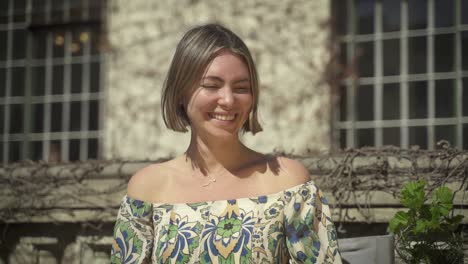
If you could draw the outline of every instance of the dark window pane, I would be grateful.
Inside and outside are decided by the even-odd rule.
[[[412,37],[408,39],[408,57],[409,55],[408,61],[409,63],[408,68],[410,74],[421,73],[425,73],[427,70],[426,63],[427,65],[427,48],[426,37],[425,36],[421,37]]]
[[[29,158],[32,160],[37,161],[42,160],[43,142],[41,141],[34,141],[30,142],[30,151],[31,155]]]
[[[357,34],[372,34],[374,31],[374,13],[375,1],[373,0],[356,0],[356,4],[355,5],[356,9],[357,27]]]
[[[422,149],[427,149],[427,128],[423,126],[419,127],[410,127],[409,130],[409,145],[412,146],[417,145]]]
[[[407,1],[408,3],[408,17],[409,29],[423,29],[427,27],[427,0],[410,0],[412,1]]]
[[[96,139],[89,139],[88,142],[88,159],[97,159],[98,157],[98,140]]]
[[[0,105],[0,134],[3,134],[4,132],[4,116],[5,112],[4,111],[5,107],[4,105]],[[0,164],[2,162],[1,158],[0,160]]]
[[[45,24],[45,20],[46,18],[45,13],[46,1],[48,0],[33,0],[35,1],[30,1],[32,2],[31,17],[31,23],[35,25],[40,24]]]
[[[107,1],[90,1],[88,5],[89,7],[89,18],[92,20],[98,20],[102,19],[103,15],[103,11],[105,7],[106,3],[105,2]]]
[[[89,102],[89,130],[98,130],[99,110],[99,101],[95,100],[93,100]]]
[[[90,92],[99,92],[100,90],[100,63],[96,62],[94,62],[90,64]]]
[[[383,128],[383,144],[386,145],[400,146],[400,128],[398,127],[392,127],[390,128]]]
[[[33,36],[33,43],[34,43],[32,48],[33,52],[33,58],[39,59],[44,58],[46,57],[47,43],[47,33],[43,31],[37,31]]]
[[[382,0],[383,23],[383,30],[384,32],[395,31],[399,31],[400,29],[400,1],[390,0]]]
[[[75,161],[79,160],[80,154],[80,140],[78,139],[74,139],[69,141],[69,160],[71,161]]]
[[[347,89],[346,85],[341,85],[339,89],[340,93],[340,120],[342,121],[346,121],[347,119]]]
[[[91,54],[94,55],[101,53],[103,53],[102,52],[104,48],[103,43],[105,42],[101,41],[104,37],[104,33],[97,29],[92,29],[94,30],[90,30],[89,36],[90,38],[88,41],[91,46]]]
[[[9,32],[5,31],[0,30],[0,61],[5,60],[6,60],[7,56],[7,51],[8,33]]]
[[[15,0],[13,1],[14,9],[13,13],[14,13],[13,17],[13,21],[16,22],[25,22],[26,18],[25,13],[26,15],[26,0]],[[4,1],[6,0],[1,0]]]
[[[468,150],[468,124],[464,124],[463,127],[463,148],[464,150]]]
[[[413,119],[418,118],[427,118],[427,97],[428,99],[427,90],[427,83],[424,81],[420,81],[416,82],[409,82],[409,117]]]
[[[48,162],[53,163],[60,162],[61,160],[61,142],[56,140],[57,141],[51,141],[49,147],[49,151]]]
[[[434,40],[435,67],[435,72],[448,72],[454,70],[454,54],[455,50],[454,39],[454,34],[442,34],[440,35],[435,35]]]
[[[443,126],[435,126],[435,143],[439,142],[441,140],[447,140],[452,145],[457,145],[455,133],[456,130],[454,125],[445,125]]]
[[[51,0],[52,9],[51,16],[51,23],[56,24],[62,24],[64,21],[63,17],[64,15],[64,1],[62,0]]]
[[[23,131],[23,105],[19,104],[13,104],[11,105],[10,106],[10,133],[22,133]]]
[[[87,31],[83,30],[77,30],[73,32],[72,37],[72,41],[70,45],[70,50],[72,55],[75,56],[82,56],[83,54],[84,43],[88,41],[89,39],[89,34]]]
[[[8,23],[9,4],[10,1],[6,0],[1,0],[0,3],[0,24],[4,24]],[[1,163],[1,159],[0,161]]]
[[[454,80],[436,80],[435,85],[435,117],[454,117],[456,112],[456,106],[457,106],[455,98],[456,85]]]
[[[70,111],[70,131],[79,131],[81,127],[81,102],[71,102]]]
[[[81,93],[82,91],[82,65],[80,64],[72,64],[72,75],[71,92],[74,93]]]
[[[64,66],[62,65],[54,65],[53,67],[53,71],[52,76],[53,74],[53,80],[52,93],[55,94],[62,94],[63,92],[64,79],[63,81],[64,74]]]
[[[36,96],[40,96],[45,94],[45,67],[43,66],[39,66],[37,67],[31,67],[31,81],[32,95]]]
[[[51,120],[51,131],[53,132],[57,132],[62,131],[62,103],[52,103],[51,112],[52,117]]]
[[[44,125],[44,104],[32,104],[31,110],[32,126],[32,130],[35,134],[36,133],[44,132],[44,128],[43,123]]]
[[[65,56],[65,32],[63,31],[57,31],[53,33],[53,57],[60,58]]]
[[[83,12],[84,10],[83,5],[85,1],[71,1],[70,4],[69,15],[70,13],[70,21],[81,21],[83,16]]]
[[[463,84],[462,93],[462,101],[463,103],[462,103],[463,111],[462,109],[463,116],[468,116],[468,103],[465,103],[468,102],[468,78],[463,78],[462,80]]]
[[[468,71],[468,31],[463,31],[461,34],[461,40],[462,58],[462,68],[464,71]],[[467,16],[468,18],[468,15]]]
[[[1,140],[0,143],[0,164],[4,163],[3,162],[4,154],[3,156],[4,146],[5,145]]]
[[[13,68],[12,69],[12,78],[11,95],[14,96],[24,96],[25,86],[25,68],[23,67],[15,67]]]
[[[8,162],[10,162],[11,163],[20,161],[21,157],[21,148],[22,142],[20,141],[12,141],[8,143],[9,145]]]
[[[359,86],[357,90],[356,100],[357,114],[357,120],[360,121],[364,121],[373,120],[374,118],[374,90],[372,85],[362,85],[364,86]]]
[[[465,14],[468,14],[468,1],[464,0],[466,1],[460,1],[461,3],[461,7],[460,11],[461,19],[463,24],[468,24],[468,15]]]
[[[335,27],[336,33],[339,35],[345,35],[347,32],[347,4],[341,0],[333,0],[332,5],[332,13],[333,11],[332,17]]]
[[[347,52],[346,43],[340,43],[339,58],[339,62],[341,67],[343,67],[347,65]]]
[[[374,146],[374,129],[370,128],[368,129],[360,129],[356,130],[357,136],[357,147]]]
[[[13,33],[13,59],[24,59],[26,54],[26,42],[27,40],[26,35],[26,31],[24,30],[14,30]]]
[[[0,68],[0,98],[5,96],[6,94],[6,69],[4,68]]]
[[[455,17],[454,12],[454,1],[452,0],[436,0],[435,3],[435,9],[434,7],[435,15],[435,27],[449,27],[454,25],[454,21]]]
[[[362,77],[372,77],[374,74],[374,49],[373,42],[362,42],[357,45],[356,55],[358,59],[358,68],[359,76]]]
[[[387,120],[391,120],[400,119],[400,97],[399,84],[397,83],[394,83],[390,84],[384,84],[383,89],[383,119]]]
[[[341,129],[340,132],[340,136],[339,134],[340,138],[340,147],[341,149],[345,149],[347,147],[346,142],[346,131],[345,129]]]
[[[391,39],[389,40],[384,40],[383,43],[383,58],[384,56],[383,67],[384,75],[388,76],[389,75],[398,75],[400,70],[400,46],[399,39]]]

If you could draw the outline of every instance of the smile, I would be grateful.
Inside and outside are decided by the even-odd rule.
[[[223,114],[224,115],[211,113],[208,115],[212,118],[217,119],[215,120],[227,121],[231,121],[235,119],[236,115],[234,114],[227,115]]]

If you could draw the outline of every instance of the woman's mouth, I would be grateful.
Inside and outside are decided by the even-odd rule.
[[[222,121],[231,121],[235,119],[236,115],[237,114],[221,114],[211,113],[209,114],[210,118],[211,118]]]

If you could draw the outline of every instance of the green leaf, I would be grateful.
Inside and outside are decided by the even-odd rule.
[[[417,234],[425,233],[429,230],[431,226],[431,222],[427,220],[423,219],[421,220],[417,220],[416,223],[415,228],[413,230],[414,233]]]
[[[451,190],[447,187],[443,186],[436,189],[433,195],[433,202],[432,200],[433,205],[439,207],[440,209],[440,214],[443,216],[448,216],[453,207],[453,194]]]
[[[446,219],[448,223],[454,227],[454,228],[458,227],[458,226],[461,222],[464,217],[463,215],[456,215],[456,216]]]
[[[409,208],[415,210],[419,210],[417,209],[421,208],[425,201],[425,194],[424,187],[426,183],[423,179],[418,181],[412,181],[406,184],[403,188],[401,192],[401,203],[405,206]]]
[[[407,227],[409,223],[409,216],[407,212],[400,211],[395,214],[395,216],[390,220],[389,224],[389,228],[391,232],[395,234],[400,232],[403,228]]]

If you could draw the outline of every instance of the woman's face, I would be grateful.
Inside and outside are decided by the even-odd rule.
[[[205,73],[197,87],[194,91],[187,105],[187,114],[191,123],[192,133],[202,136],[227,137],[237,136],[239,132],[248,118],[252,105],[252,96],[250,84],[250,77],[248,68],[241,57],[229,51],[221,51],[208,66]]]

